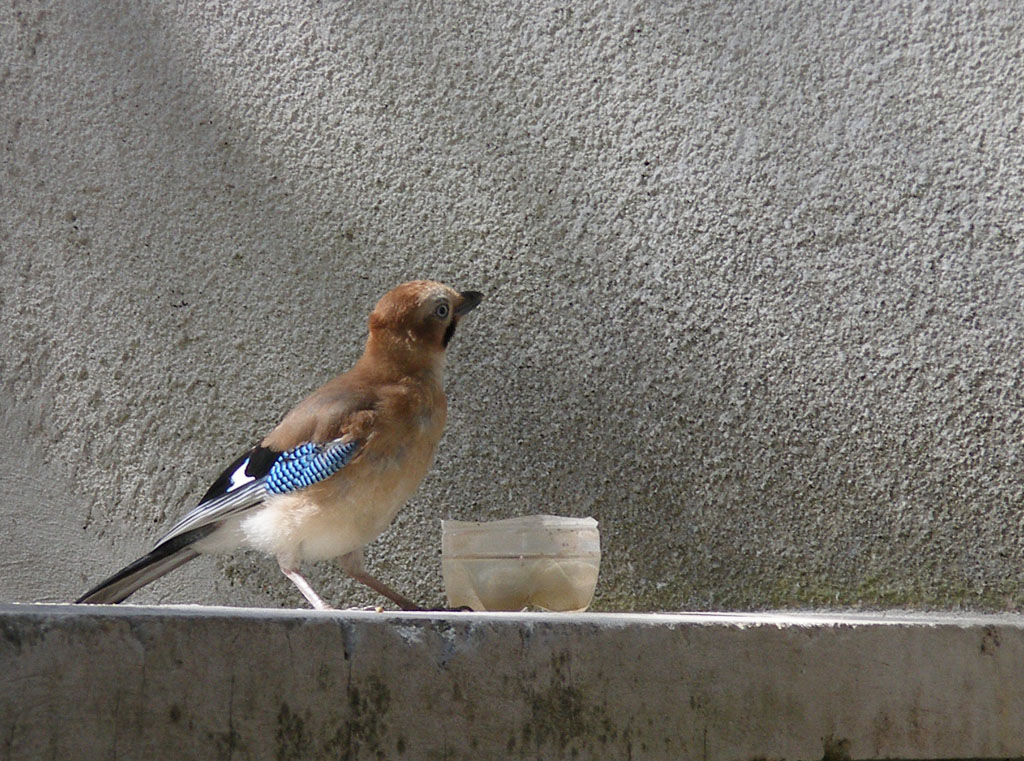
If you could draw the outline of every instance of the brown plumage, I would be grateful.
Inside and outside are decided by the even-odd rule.
[[[475,291],[459,292],[433,281],[413,281],[394,288],[378,302],[369,319],[369,335],[363,355],[349,372],[332,379],[301,401],[258,445],[227,467],[195,509],[178,522],[150,553],[86,593],[78,602],[119,602],[142,586],[201,553],[228,550],[241,545],[257,548],[275,556],[282,570],[315,607],[327,607],[298,571],[300,563],[338,557],[346,572],[408,610],[418,606],[369,575],[363,567],[362,548],[386,529],[402,505],[413,494],[432,463],[445,424],[447,405],[442,385],[445,350],[461,317],[476,306],[483,296]],[[306,446],[313,461],[300,460]]]

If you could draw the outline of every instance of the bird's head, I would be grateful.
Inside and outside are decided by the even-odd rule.
[[[443,355],[461,318],[479,304],[483,297],[481,293],[474,291],[459,292],[435,281],[411,281],[398,286],[387,293],[379,300],[369,318],[370,337],[368,346],[398,356],[405,362],[435,364]]]

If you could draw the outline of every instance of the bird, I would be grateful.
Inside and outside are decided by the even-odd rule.
[[[119,604],[137,590],[202,554],[225,552],[246,546],[269,554],[314,609],[330,609],[299,570],[302,563],[337,559],[345,573],[406,610],[423,609],[367,572],[362,548],[382,533],[418,487],[432,464],[447,418],[447,402],[442,383],[446,351],[458,324],[484,297],[479,291],[459,291],[435,281],[418,280],[400,284],[380,298],[369,317],[369,332],[362,355],[350,370],[331,379],[299,402],[265,437],[227,466],[193,509],[176,522],[149,552],[84,593],[76,603]]]

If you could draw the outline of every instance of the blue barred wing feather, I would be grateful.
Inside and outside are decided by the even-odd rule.
[[[308,442],[281,453],[262,446],[256,446],[233,462],[210,487],[201,502],[173,526],[158,542],[158,546],[186,532],[221,522],[230,517],[251,509],[263,503],[268,495],[279,495],[302,489],[335,474],[355,457],[361,445],[360,441],[341,438],[322,444]]]

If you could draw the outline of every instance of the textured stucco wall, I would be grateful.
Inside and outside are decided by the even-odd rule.
[[[450,423],[434,473],[368,557],[377,574],[424,601],[440,602],[439,517],[492,518],[539,511],[596,516],[606,551],[596,606],[626,610],[838,604],[1021,607],[1024,534],[1021,529],[1024,318],[1024,5],[875,3],[859,8],[823,3],[312,3],[4,2],[0,14],[0,495],[0,599],[65,601],[146,548],[237,452],[263,434],[295,400],[358,356],[372,302],[396,282],[425,275],[489,294],[456,338],[449,356]],[[300,601],[269,559],[244,554],[198,561],[136,596],[138,600],[294,605]],[[309,575],[337,603],[374,601],[327,563]]]

